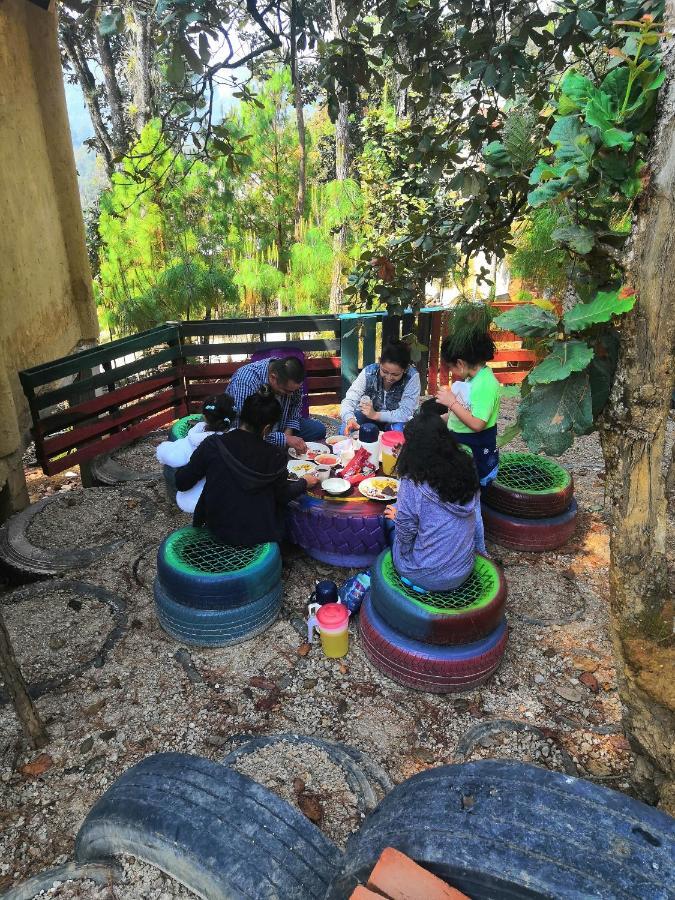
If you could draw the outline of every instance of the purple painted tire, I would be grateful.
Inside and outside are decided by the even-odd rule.
[[[366,656],[374,667],[397,682],[413,689],[435,693],[453,693],[471,690],[487,681],[497,670],[502,660],[508,639],[508,625],[503,618],[495,630],[480,640],[469,644],[450,646],[433,645],[406,637],[389,626],[373,607],[372,601],[369,597],[364,600],[359,617],[359,625],[361,644]]]
[[[367,501],[350,504],[334,504],[309,495],[304,495],[290,505],[288,521],[291,540],[303,548],[308,555],[320,562],[341,567],[369,567],[387,545],[384,525],[383,508]]]

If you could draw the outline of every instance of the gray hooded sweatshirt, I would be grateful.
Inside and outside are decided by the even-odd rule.
[[[479,493],[466,505],[442,502],[437,493],[426,483],[419,485],[404,477],[400,484],[396,508],[395,528],[392,552],[395,566],[399,574],[424,590],[451,590],[462,584],[469,576],[473,568],[475,556],[476,515],[480,508]]]

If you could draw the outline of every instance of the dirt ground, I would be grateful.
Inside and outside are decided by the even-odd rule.
[[[559,551],[535,555],[488,548],[503,564],[509,590],[507,614],[512,632],[502,667],[489,683],[467,694],[438,696],[407,690],[376,672],[363,655],[353,623],[349,655],[343,662],[325,659],[317,642],[306,655],[306,604],[316,578],[330,578],[340,583],[352,572],[320,564],[301,554],[284,559],[285,600],[281,616],[269,631],[244,645],[219,649],[195,649],[176,660],[179,647],[159,626],[153,608],[152,584],[158,543],[171,531],[190,521],[165,499],[161,480],[132,485],[155,506],[149,519],[127,504],[123,488],[82,490],[77,471],[47,480],[27,454],[28,481],[33,501],[49,493],[71,493],[58,510],[33,526],[43,546],[53,528],[55,546],[91,545],[110,537],[110,527],[126,540],[123,546],[86,568],[67,576],[104,588],[126,603],[127,627],[100,662],[42,696],[36,703],[50,733],[50,743],[40,752],[27,750],[10,705],[0,706],[0,889],[73,858],[73,838],[94,801],[124,770],[150,753],[175,750],[222,760],[236,735],[292,732],[343,741],[369,754],[397,782],[430,766],[489,757],[518,759],[578,775],[624,791],[633,756],[623,732],[612,651],[607,631],[608,531],[604,504],[603,463],[596,436],[580,439],[561,460],[573,472],[580,511],[575,537]],[[4,586],[5,615],[22,666],[32,680],[45,679],[87,660],[113,627],[111,606],[99,600],[72,596],[56,581],[32,598],[30,590],[13,603],[10,586]],[[320,753],[296,750],[280,760],[279,753],[260,753],[240,768],[293,802],[295,778],[314,788],[324,831],[341,845],[363,818],[348,795],[348,790]],[[126,860],[123,884],[109,894],[58,887],[48,895],[165,899],[191,896],[189,892],[142,864]],[[504,401],[500,429],[512,422],[516,401]],[[129,450],[136,460],[151,459],[154,446]]]

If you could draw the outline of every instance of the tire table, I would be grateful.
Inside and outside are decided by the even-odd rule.
[[[368,500],[360,494],[358,487],[353,487],[347,496],[337,498],[326,496],[319,486],[289,504],[289,528],[291,539],[306,551],[308,555],[320,562],[343,567],[366,567],[372,565],[387,544],[383,513],[386,503]]]

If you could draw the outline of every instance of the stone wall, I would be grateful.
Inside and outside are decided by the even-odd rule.
[[[96,342],[98,331],[69,124],[56,33],[55,11],[46,11],[24,0],[0,0],[0,518],[28,503],[20,458],[28,438],[29,414],[16,372],[67,354],[83,342]]]

